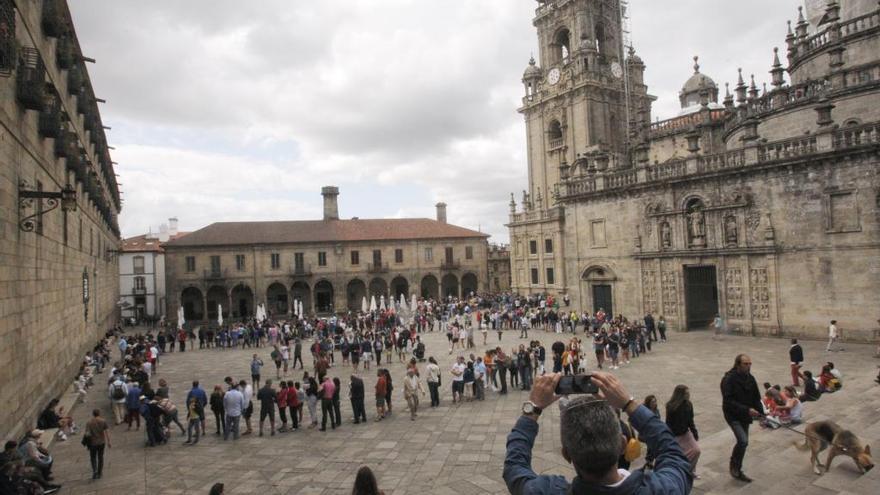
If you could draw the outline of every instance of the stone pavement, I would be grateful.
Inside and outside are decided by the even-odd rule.
[[[294,494],[349,494],[357,469],[366,463],[375,471],[386,494],[450,494],[507,493],[501,476],[507,435],[527,394],[519,391],[503,396],[487,391],[487,400],[452,406],[449,374],[444,376],[440,407],[431,411],[427,397],[416,422],[409,420],[402,394],[403,364],[390,365],[394,381],[394,416],[377,424],[370,399],[376,368],[366,374],[368,424],[355,425],[343,389],[343,426],[325,433],[310,429],[260,438],[255,435],[225,442],[211,433],[196,446],[186,446],[175,427],[168,445],[145,449],[142,431],[127,431],[124,425],[112,428],[113,448],[107,451],[103,480],[92,481],[87,452],[79,443],[79,436],[53,445],[56,479],[64,484],[64,493],[89,494],[158,494],[207,493],[213,482],[224,481],[227,493]],[[616,371],[636,399],[655,393],[663,405],[677,383],[690,385],[702,451],[694,493],[866,494],[879,492],[880,468],[861,476],[849,458],[837,457],[830,472],[819,477],[811,473],[808,452],[797,451],[792,445],[804,438],[786,430],[764,431],[754,425],[744,471],[756,480],[748,486],[731,479],[725,471],[734,440],[721,415],[720,380],[738,352],[750,353],[758,382],[788,383],[787,340],[727,336],[718,342],[708,333],[671,334],[671,342],[655,346],[655,351]],[[872,358],[873,347],[849,344],[842,352],[826,353],[822,342],[803,342],[808,369],[815,371],[830,358],[845,375],[845,389],[806,406],[807,421],[831,418],[877,448],[880,437],[880,387],[872,382],[880,360]],[[227,375],[248,379],[251,350],[227,351],[199,350],[163,355],[156,380],[166,378],[183,420],[184,399],[193,378],[199,379],[207,393]],[[540,433],[534,451],[533,468],[539,473],[559,473],[571,477],[572,470],[559,454],[558,409],[554,407],[542,416]],[[74,414],[82,425],[93,407],[100,407],[112,419],[103,384],[106,375],[97,375],[97,384]],[[435,331],[424,336],[429,354],[437,357],[445,373],[454,356],[449,356],[445,335]],[[507,349],[522,342],[516,331],[504,334],[502,345]],[[264,378],[274,375],[267,347],[258,350],[265,363]],[[558,335],[531,331],[530,337],[542,340],[548,348]],[[350,368],[338,365],[330,371],[347,385]],[[208,432],[214,432],[213,418],[208,411]],[[288,377],[299,381],[303,375],[298,371]],[[494,345],[498,338],[490,332],[489,345]]]

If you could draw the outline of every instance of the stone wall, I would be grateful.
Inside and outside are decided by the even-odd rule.
[[[0,404],[0,432],[8,438],[16,438],[35,425],[36,417],[49,400],[65,392],[71,385],[84,353],[117,322],[118,272],[115,258],[106,251],[118,249],[120,240],[103,220],[82,186],[67,173],[65,158],[55,158],[53,138],[42,138],[38,131],[39,112],[24,109],[16,98],[16,74],[14,70],[10,76],[0,78],[0,344]],[[94,151],[77,111],[75,98],[67,96],[65,72],[55,66],[54,39],[43,36],[40,24],[40,2],[18,2],[19,14],[16,19],[16,36],[20,45],[36,48],[47,65],[47,80],[59,90],[62,106],[76,121],[73,129],[90,158],[95,160]],[[44,191],[56,192],[69,183],[77,188],[77,211],[63,212],[60,208],[44,213],[35,232],[25,232],[19,226],[20,219],[36,211],[36,203],[20,210],[18,190],[23,180],[29,190],[41,185]],[[83,282],[85,272],[89,283],[89,302],[83,302]],[[43,209],[49,209],[44,200]]]

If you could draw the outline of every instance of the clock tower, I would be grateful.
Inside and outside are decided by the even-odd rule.
[[[624,45],[623,12],[620,0],[538,0],[539,5],[533,23],[537,30],[539,50],[538,61],[531,61],[523,77],[526,92],[520,112],[526,117],[530,193],[535,196],[539,187],[545,194],[553,190],[561,175],[585,154],[606,153],[608,167],[626,168],[630,165],[629,151],[637,139],[639,123],[650,122],[650,99],[642,80],[643,65],[631,50],[629,60],[625,56]],[[603,159],[599,167],[606,166]]]
[[[517,242],[534,247],[534,239],[539,237],[537,245],[550,247],[549,236],[558,232],[559,238],[554,256],[561,259],[565,215],[562,206],[555,205],[554,194],[560,181],[574,169],[595,172],[631,168],[633,152],[650,122],[651,99],[643,82],[644,65],[630,47],[625,54],[624,0],[539,0],[533,24],[537,30],[539,51],[537,60],[531,59],[523,75],[525,94],[520,112],[525,119],[528,156],[528,191],[523,191],[522,212],[517,214],[515,200],[511,198],[511,223],[512,261],[516,258]],[[546,266],[532,266],[524,257],[513,273],[515,290],[523,292],[554,292],[554,284],[560,291],[564,286],[562,263],[550,276]]]

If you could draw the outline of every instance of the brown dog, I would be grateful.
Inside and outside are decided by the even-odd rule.
[[[857,436],[849,430],[844,430],[837,424],[832,421],[821,421],[808,424],[805,429],[804,433],[806,437],[804,444],[794,443],[799,450],[811,449],[811,464],[815,474],[821,474],[820,468],[821,464],[818,457],[819,453],[830,446],[829,453],[825,465],[825,472],[829,471],[833,458],[839,455],[847,455],[853,459],[861,473],[865,473],[874,467],[869,446],[864,446]]]

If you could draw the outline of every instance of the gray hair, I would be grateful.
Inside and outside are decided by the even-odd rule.
[[[622,447],[620,422],[613,410],[605,401],[597,400],[589,396],[579,396],[572,399],[561,412],[560,419],[561,442],[571,461],[579,472],[595,475],[603,475],[616,466]]]

